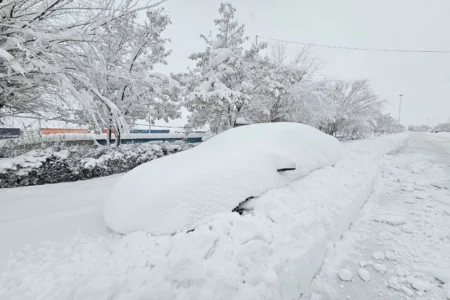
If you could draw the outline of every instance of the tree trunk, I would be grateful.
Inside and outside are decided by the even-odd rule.
[[[108,145],[110,145],[112,140],[112,131],[110,126],[107,130],[107,141]]]
[[[113,121],[112,118],[112,113],[110,112],[110,116],[108,124],[107,135],[107,141],[108,145],[111,145],[112,139],[112,124],[113,126],[112,121]],[[110,109],[108,106],[109,112],[110,110]]]
[[[117,147],[120,146],[121,142],[121,133],[120,129],[117,128],[116,131],[115,137],[116,136],[115,144]]]

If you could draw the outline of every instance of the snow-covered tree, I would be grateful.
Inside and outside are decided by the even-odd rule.
[[[331,99],[329,91],[329,85],[327,79],[315,79],[306,76],[299,84],[292,87],[290,92],[291,102],[292,102],[291,121],[303,123],[319,128],[321,124],[326,123],[333,119],[333,112],[331,108]]]
[[[191,87],[190,94],[185,105],[192,114],[189,119],[191,126],[196,127],[208,124],[212,130],[216,132],[228,129],[235,126],[236,120],[241,115],[248,103],[255,88],[253,78],[258,69],[257,59],[260,51],[266,44],[254,45],[248,50],[244,52],[244,44],[248,39],[244,34],[245,26],[237,22],[235,15],[235,9],[231,3],[221,3],[219,10],[220,17],[213,22],[218,28],[217,35],[201,36],[207,44],[205,51],[191,55],[189,58],[197,61],[196,67],[193,71],[192,78],[196,79],[196,83],[188,85]]]
[[[427,125],[410,125],[408,128],[409,131],[422,132],[430,131],[431,129],[431,127]]]
[[[106,81],[102,88],[96,83],[98,78],[109,76],[123,76],[114,72],[115,68],[111,66],[111,74],[103,74],[104,68],[96,68],[104,59],[101,46],[108,35],[114,35],[104,30],[109,24],[124,19],[140,11],[156,7],[161,2],[152,2],[147,5],[138,5],[138,0],[126,0],[119,2],[112,0],[2,0],[0,6],[0,117],[26,113],[65,119],[73,118],[72,109],[82,108],[86,115],[99,127],[99,123],[107,125],[111,119],[122,127],[127,126],[123,115],[109,95]],[[107,120],[97,103],[101,103],[110,112]]]
[[[176,118],[178,114],[178,107],[176,103],[176,92],[179,84],[167,76],[153,71],[156,64],[166,64],[166,57],[171,53],[165,47],[166,40],[161,35],[170,22],[169,18],[164,14],[162,9],[147,10],[144,24],[137,23],[137,13],[131,13],[124,17],[110,22],[101,28],[104,37],[98,41],[101,59],[94,64],[92,71],[93,84],[115,104],[128,123],[132,123],[138,119],[145,119],[150,113],[152,120],[161,119]],[[111,117],[111,109],[100,101],[95,101],[99,111],[103,111],[103,118],[109,121],[108,128],[116,133],[116,144],[120,143],[120,139],[122,128],[121,124]]]
[[[332,135],[338,134],[347,136],[354,135],[361,133],[373,131],[374,121],[381,110],[383,103],[373,92],[370,88],[367,80],[357,80],[355,81],[336,81],[331,83],[328,89],[330,120],[321,124],[320,129]]]
[[[374,133],[377,134],[396,133],[404,131],[405,129],[402,125],[398,124],[398,122],[389,114],[385,114],[381,113],[374,117],[375,124],[374,125]]]
[[[292,66],[277,65],[266,58],[264,61],[259,64],[258,74],[255,78],[255,90],[252,96],[251,106],[253,110],[253,115],[249,118],[259,122],[272,122],[291,121],[294,110],[295,102],[291,96],[292,87],[300,83],[305,72]]]
[[[259,83],[252,98],[251,105],[251,115],[249,118],[256,122],[278,122],[283,121],[307,123],[309,117],[319,112],[323,96],[321,86],[322,82],[313,80],[313,76],[321,62],[312,53],[310,47],[304,47],[295,55],[294,59],[289,59],[286,43],[279,42],[271,47],[271,56],[259,60],[258,72],[255,80]],[[311,110],[314,106],[314,112]]]

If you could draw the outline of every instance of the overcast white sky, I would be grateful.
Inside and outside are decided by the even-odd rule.
[[[450,0],[379,0],[375,1],[363,0],[240,0],[231,1],[236,7],[239,20],[247,25],[247,35],[253,39],[257,35],[287,40],[354,47],[377,48],[450,50]],[[398,94],[404,94],[401,124],[427,124],[429,117],[431,125],[450,120],[450,54],[423,54],[368,52],[349,51],[334,49],[315,48],[314,52],[326,61],[321,71],[327,75],[342,79],[368,78],[376,94],[388,101],[386,111],[398,116]],[[187,57],[192,53],[204,50],[205,45],[198,35],[214,30],[213,19],[217,17],[220,0],[169,0],[164,5],[172,20],[172,24],[165,35],[173,41],[169,46],[173,51],[168,63],[161,71],[170,72],[184,71],[187,66],[192,64]],[[291,45],[290,50],[295,52],[298,46]]]

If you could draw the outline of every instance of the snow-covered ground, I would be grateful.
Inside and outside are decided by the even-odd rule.
[[[350,299],[450,299],[450,134],[414,134],[404,147],[384,160],[382,164],[382,177],[379,187],[366,204],[358,218],[351,228],[328,254],[320,273],[314,280],[309,290],[301,299],[323,300]]]
[[[98,233],[104,233],[108,231],[102,217],[104,200],[110,189],[122,175],[115,175],[107,177],[76,182],[8,189],[0,189],[0,273],[4,266],[4,261],[10,251],[19,251],[26,244],[34,244],[49,240],[60,240],[66,237],[70,238],[79,233],[87,236]]]
[[[381,292],[386,299],[396,299],[415,288],[426,289],[429,283],[433,290],[424,292],[423,299],[431,295],[443,300],[443,291],[436,279],[431,279],[430,266],[448,271],[449,236],[448,209],[448,175],[446,171],[450,148],[450,138],[416,134],[400,152],[385,154],[402,146],[408,135],[396,135],[343,144],[343,159],[334,166],[318,170],[286,187],[271,191],[248,203],[249,213],[243,216],[231,212],[215,215],[191,232],[183,232],[170,236],[155,237],[142,232],[122,236],[108,232],[101,218],[101,206],[117,176],[82,182],[5,190],[0,191],[0,254],[11,253],[0,266],[0,299],[297,299],[303,292],[305,299],[378,299]],[[402,291],[392,290],[383,283],[389,281],[396,263],[411,274],[418,273],[413,279],[394,274]],[[359,272],[368,282],[359,280],[358,272],[360,261],[372,261],[375,268],[366,266]],[[308,289],[310,281],[321,265],[328,250],[327,258],[320,274]],[[375,188],[376,193],[365,206],[363,215],[358,215],[360,207]],[[341,278],[354,280],[344,283],[338,276],[338,268],[350,270],[341,270]],[[339,240],[356,217],[355,225]],[[408,204],[400,195],[415,202]],[[397,260],[381,260],[382,256]],[[441,273],[441,280],[445,280],[446,273]],[[31,244],[22,249],[24,243]]]

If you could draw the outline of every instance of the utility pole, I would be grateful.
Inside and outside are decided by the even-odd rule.
[[[399,96],[399,106],[398,121],[398,125],[400,125],[401,112],[402,100],[403,95],[401,93]]]

